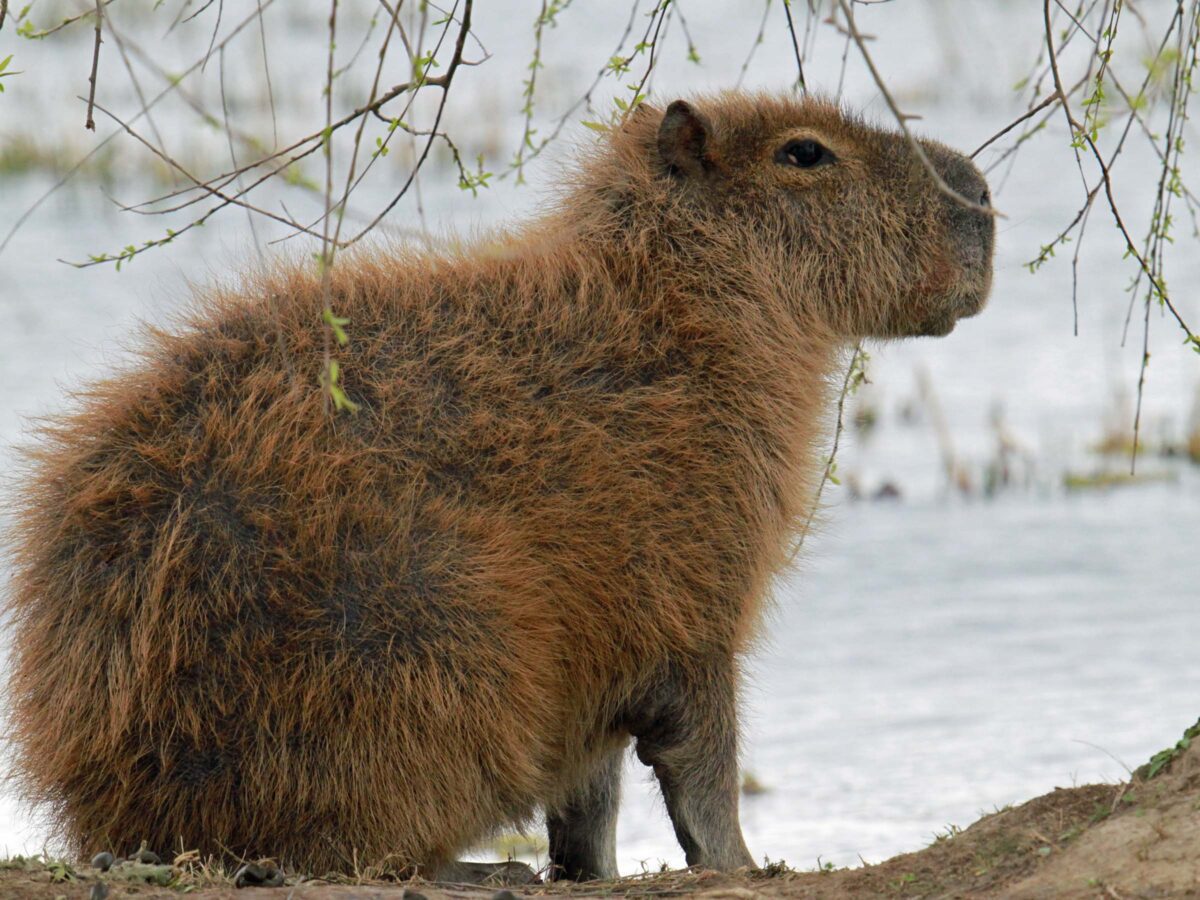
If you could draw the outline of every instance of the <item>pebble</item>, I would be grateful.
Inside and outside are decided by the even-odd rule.
[[[406,887],[401,894],[402,900],[428,900],[426,895],[412,888]]]
[[[500,889],[493,894],[491,900],[519,900],[516,894],[512,891],[508,889]]]
[[[106,900],[109,894],[109,888],[107,884],[103,882],[98,882],[92,885],[88,896],[89,900]]]
[[[95,855],[92,859],[90,864],[92,868],[96,869],[102,872],[108,871],[114,863],[114,858],[112,854],[108,852],[102,852]]]
[[[161,865],[161,858],[155,853],[143,847],[132,858],[136,861],[148,865]]]

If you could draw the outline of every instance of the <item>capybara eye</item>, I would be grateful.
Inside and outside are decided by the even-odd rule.
[[[986,207],[990,206],[990,191],[985,187],[980,197],[979,204],[981,206]]]
[[[780,149],[776,156],[776,162],[801,168],[812,168],[833,163],[835,158],[831,151],[815,140],[808,139],[790,141]]]

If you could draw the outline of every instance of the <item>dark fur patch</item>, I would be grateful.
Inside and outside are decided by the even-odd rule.
[[[242,509],[243,500],[225,484],[214,478],[202,483],[193,482],[186,487],[183,494],[184,505],[190,511],[192,526],[201,539],[210,543],[230,545],[241,548],[249,547],[259,540],[260,530],[249,521]]]
[[[213,746],[205,747],[190,747],[176,752],[170,764],[164,767],[175,782],[186,788],[193,789],[201,788],[213,780],[223,775],[230,775],[236,772],[233,757],[224,749]]]
[[[480,634],[484,617],[472,607],[457,602],[451,591],[458,554],[449,539],[425,528],[415,528],[400,562],[395,549],[380,547],[373,552],[356,551],[347,555],[332,586],[319,600],[323,629],[323,655],[327,658],[347,656],[366,668],[375,669],[404,664],[430,663],[449,668],[464,647],[464,631]]]

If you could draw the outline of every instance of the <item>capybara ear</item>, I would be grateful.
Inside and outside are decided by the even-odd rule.
[[[710,124],[706,117],[685,100],[675,100],[668,106],[658,131],[657,146],[663,161],[671,172],[691,176],[702,175],[707,166],[706,149],[711,129]]]

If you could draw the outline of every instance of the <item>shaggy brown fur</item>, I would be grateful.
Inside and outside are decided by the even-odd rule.
[[[78,409],[45,429],[15,515],[11,719],[19,773],[31,799],[46,802],[77,852],[151,845],[270,856],[314,872],[383,860],[435,869],[498,827],[548,810],[552,859],[569,876],[615,875],[613,842],[620,750],[634,737],[640,758],[654,767],[688,862],[723,869],[752,863],[737,826],[736,662],[752,637],[769,584],[812,493],[831,375],[850,339],[943,333],[982,306],[990,281],[992,219],[939,192],[902,137],[866,126],[827,102],[731,94],[639,112],[580,165],[556,210],[525,228],[440,255],[382,251],[343,262],[333,274],[334,308],[351,319],[352,343],[338,354],[357,414],[328,414],[316,385],[322,364],[321,283],[302,269],[277,272],[203,301],[203,309],[180,334],[154,333],[138,366],[87,391]],[[965,158],[930,143],[925,147],[944,178],[972,200],[987,201],[983,180]],[[788,150],[809,139],[825,149],[813,166],[796,165]]]

